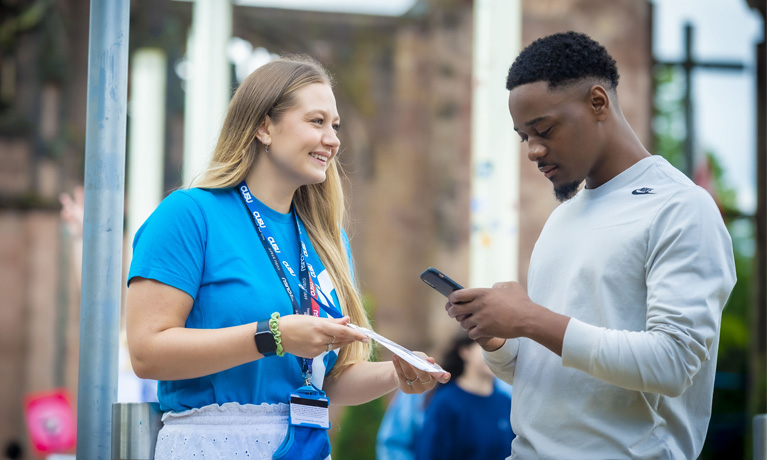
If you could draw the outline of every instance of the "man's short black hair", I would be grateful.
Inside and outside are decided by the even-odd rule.
[[[521,85],[543,81],[547,82],[550,88],[560,87],[584,78],[591,77],[601,80],[613,91],[617,88],[619,77],[615,61],[607,52],[604,47],[584,34],[571,31],[547,36],[534,41],[521,52],[510,67],[506,83],[506,89],[511,90]]]

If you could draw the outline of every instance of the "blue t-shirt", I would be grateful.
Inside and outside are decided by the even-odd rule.
[[[293,314],[293,305],[258,237],[250,214],[236,188],[179,190],[168,196],[138,230],[133,243],[133,257],[127,283],[135,276],[158,281],[186,292],[195,300],[185,324],[187,328],[214,329],[240,325],[268,319],[275,310],[282,316]],[[287,403],[290,392],[303,384],[300,360],[287,353],[284,357],[271,356],[200,378],[158,382],[158,398],[163,411],[181,411],[216,403],[237,402],[241,404]],[[299,259],[299,242],[294,215],[276,212],[259,202],[262,216],[280,248],[284,260],[298,273]],[[338,302],[331,279],[306,236],[308,260],[318,275],[319,288],[338,306]],[[314,358],[312,381],[319,389],[337,359],[337,349]],[[293,292],[298,300],[298,280],[286,271]],[[344,233],[344,241],[349,254],[348,241]],[[328,317],[322,309],[319,315]]]
[[[511,454],[511,443],[514,437],[510,423],[511,397],[495,388],[490,396],[482,396],[466,392],[454,382],[450,382],[437,390],[425,413],[423,428],[417,442],[416,459],[421,460],[504,460]]]

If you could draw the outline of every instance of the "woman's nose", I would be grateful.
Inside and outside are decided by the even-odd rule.
[[[323,137],[323,143],[327,146],[331,148],[338,148],[340,145],[340,140],[335,129],[331,128]]]

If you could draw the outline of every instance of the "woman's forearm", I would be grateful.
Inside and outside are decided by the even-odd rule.
[[[331,403],[337,405],[358,405],[368,402],[392,391],[398,387],[398,379],[392,362],[360,362],[350,366],[336,379],[326,380],[324,388]]]
[[[253,337],[256,329],[256,323],[221,329],[189,329],[181,327],[170,328],[145,339],[143,343],[131,345],[131,360],[134,371],[138,377],[160,380],[177,380],[201,377],[225,370],[264,357],[257,350]]]
[[[193,329],[184,327],[193,303],[192,298],[186,293],[153,280],[139,279],[133,281],[128,293],[126,321],[129,348],[134,372],[140,377],[162,380],[177,380],[201,377],[225,370],[264,357],[258,352],[254,339],[257,322],[217,329]],[[280,333],[284,352],[302,357],[313,358],[332,348],[338,348],[356,341],[368,341],[365,335],[346,326],[350,318],[318,318],[306,315],[287,315],[279,318],[277,327]]]

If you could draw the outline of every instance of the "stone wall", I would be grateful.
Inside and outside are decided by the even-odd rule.
[[[59,1],[47,3],[36,15],[26,2],[10,5],[3,11],[4,25],[12,24],[25,14],[23,25],[5,37],[0,58],[0,191],[0,392],[0,454],[4,459],[12,443],[19,443],[26,459],[36,458],[31,453],[23,413],[23,396],[61,386],[68,389],[76,405],[79,332],[79,298],[72,271],[71,259],[59,218],[58,194],[81,182],[84,146],[88,32],[88,1]]]

